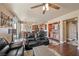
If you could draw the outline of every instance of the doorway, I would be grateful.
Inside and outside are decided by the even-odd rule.
[[[78,38],[78,33],[77,22],[77,18],[74,18],[66,20],[64,22],[64,41],[65,39],[67,43],[73,45],[77,46],[78,42],[77,44]]]
[[[60,36],[60,25],[59,27],[60,22],[54,22],[56,23],[49,24],[49,37],[55,39],[53,40],[59,41],[60,39],[59,40]]]

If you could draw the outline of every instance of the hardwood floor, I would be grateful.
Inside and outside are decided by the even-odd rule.
[[[50,44],[48,47],[51,49],[53,49],[61,55],[64,56],[79,56],[79,51],[76,46],[71,45],[66,43],[59,45],[54,45]]]

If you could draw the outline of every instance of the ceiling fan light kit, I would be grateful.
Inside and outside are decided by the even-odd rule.
[[[48,9],[49,11],[49,6],[47,2],[45,5],[47,11]]]
[[[44,3],[37,5],[30,8],[32,9],[43,6],[42,9],[43,7],[43,14],[45,14],[45,12],[49,10],[49,7],[53,8],[57,10],[61,9],[60,8],[58,5],[50,3]]]
[[[45,6],[43,6],[43,12],[45,10]]]

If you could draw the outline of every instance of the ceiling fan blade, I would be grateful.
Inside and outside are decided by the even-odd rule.
[[[60,7],[58,5],[49,3],[49,6],[52,8],[56,9],[60,9]]]
[[[42,4],[41,4],[31,7],[31,9],[39,7],[45,5],[45,3],[44,3]]]

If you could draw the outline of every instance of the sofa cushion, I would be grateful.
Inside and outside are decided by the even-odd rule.
[[[10,51],[9,52],[7,55],[8,56],[16,56],[18,49],[14,49]]]
[[[38,46],[38,42],[36,41],[29,41],[29,44],[27,44],[31,47],[33,47]]]
[[[4,48],[7,44],[3,38],[0,38],[0,50]]]
[[[23,47],[19,48],[17,53],[16,56],[23,56],[24,54],[24,47],[22,46]]]

